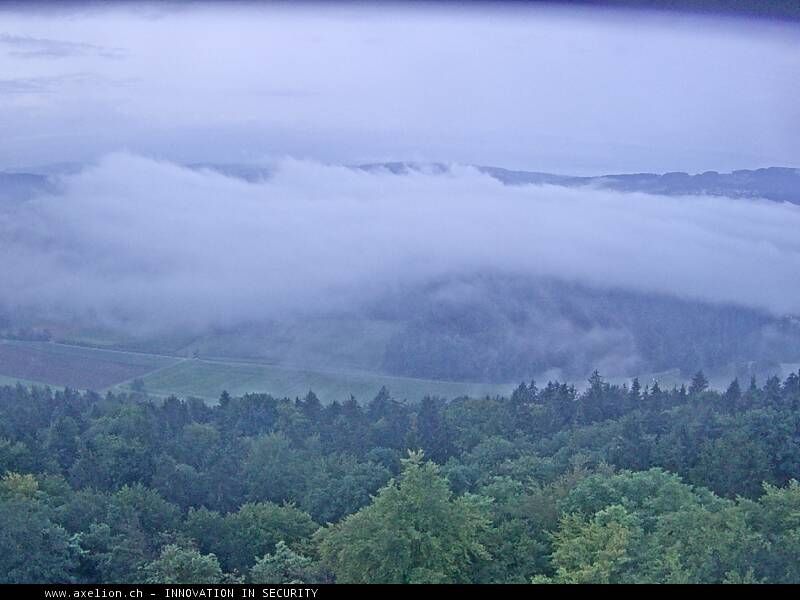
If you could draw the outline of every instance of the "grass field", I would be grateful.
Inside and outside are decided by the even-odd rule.
[[[234,396],[250,392],[266,392],[276,396],[292,398],[305,395],[309,390],[313,390],[323,402],[348,399],[351,394],[362,402],[370,400],[375,396],[382,386],[386,386],[394,397],[401,399],[418,400],[427,395],[437,395],[447,397],[508,393],[514,385],[461,383],[397,377],[359,372],[331,372],[252,363],[223,362],[200,360],[187,360],[143,377],[146,391],[161,395],[175,394],[180,397],[193,396],[213,401],[225,390]]]
[[[307,369],[232,360],[189,360],[164,355],[129,352],[45,342],[31,342],[4,340],[0,342],[0,384],[12,384],[19,381],[26,385],[43,384],[101,391],[108,389],[129,389],[133,379],[143,379],[147,393],[159,396],[176,395],[180,397],[194,396],[214,402],[225,389],[234,396],[249,392],[265,392],[281,397],[303,396],[311,389],[325,402],[347,399],[352,394],[360,401],[369,401],[385,385],[395,398],[417,400],[427,395],[437,395],[448,398],[464,395],[478,396],[508,393],[514,385],[451,382],[388,376],[364,372],[341,370]]]
[[[54,343],[0,340],[0,385],[14,384],[19,381],[25,385],[43,384],[101,391],[112,389],[130,390],[133,379],[141,378],[148,393],[163,397],[173,394],[181,397],[194,396],[214,403],[225,390],[234,396],[250,392],[265,392],[276,396],[295,398],[313,390],[323,402],[346,399],[352,394],[361,402],[369,401],[385,385],[395,398],[417,400],[429,394],[449,398],[460,396],[508,395],[516,384],[490,384],[441,381],[391,376],[347,369],[301,368],[223,358],[213,360],[180,358],[166,355],[131,352]],[[677,370],[639,376],[643,384],[658,380],[664,388],[684,382]],[[713,386],[723,390],[734,376],[723,375],[712,379]],[[785,364],[781,370],[783,376],[798,370],[799,364]],[[622,383],[625,378],[612,378],[611,382]],[[586,381],[578,381],[577,386],[582,389]]]

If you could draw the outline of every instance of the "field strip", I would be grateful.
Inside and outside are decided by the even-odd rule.
[[[62,342],[21,342],[24,343],[46,343],[61,347],[91,350],[106,353],[115,353],[136,356],[141,356],[181,360],[186,358],[181,356],[141,351],[125,350],[78,344],[70,344]]]
[[[174,364],[162,366],[141,376],[146,376],[189,360],[223,366],[244,365],[258,366],[298,372],[331,374],[336,376],[361,377],[368,379],[378,378],[403,382],[414,382],[440,384],[487,386],[509,386],[513,382],[489,382],[440,380],[387,374],[356,369],[339,369],[331,367],[306,367],[298,365],[271,362],[255,359],[239,357],[210,357],[189,358],[172,354],[155,353],[151,352],[113,349],[79,344],[70,344],[62,342],[48,342],[2,339],[0,343],[9,343],[13,345],[35,346],[44,345],[58,346],[67,349],[85,350],[98,353],[112,353],[133,356],[149,357],[175,360]],[[115,385],[124,385],[127,380]],[[132,381],[138,377],[133,377],[128,381]]]
[[[260,361],[256,359],[217,357],[205,357],[192,360],[225,366],[230,366],[239,364],[257,366],[300,372],[328,374],[336,376],[359,377],[366,379],[372,379],[377,378],[400,381],[425,383],[482,386],[497,386],[518,385],[518,383],[508,382],[482,382],[463,380],[442,380],[395,375],[349,368],[317,367],[318,366],[305,367],[298,365]]]
[[[164,365],[146,373],[131,378],[110,386],[102,391],[106,391],[114,389],[120,389],[130,385],[134,381],[138,379],[142,379],[179,365],[190,359],[174,357],[176,358],[176,362]]]
[[[153,371],[179,362],[181,358],[154,354],[122,352],[77,345],[38,341],[2,340],[0,344],[0,373],[6,376],[57,387],[67,387],[78,390],[104,390],[121,382],[135,379]]]
[[[123,355],[131,357],[141,358],[164,359],[178,361],[186,358],[181,356],[139,351],[121,350],[95,346],[49,341],[34,341],[0,338],[0,343],[9,346],[17,346],[31,348],[39,348],[46,352],[50,349],[57,348],[68,350],[77,351],[100,355],[107,354],[112,354]]]
[[[373,397],[383,385],[398,397],[421,398],[426,395],[449,397],[464,395],[480,396],[510,393],[513,384],[484,383],[427,379],[391,375],[354,369],[340,369],[278,364],[258,360],[215,357],[189,358],[160,353],[112,349],[59,342],[40,342],[13,340],[0,343],[12,354],[7,358],[21,361],[17,367],[13,362],[6,365],[6,380],[17,379],[59,387],[67,385],[74,389],[114,390],[131,391],[131,384],[139,378],[145,383],[145,393],[160,397],[175,395],[181,397],[193,396],[214,402],[224,389],[235,395],[263,392],[280,397],[304,396],[311,389],[325,400],[346,399],[351,393],[363,401]],[[25,360],[35,360],[39,370],[33,370]],[[23,356],[13,356],[17,347]]]

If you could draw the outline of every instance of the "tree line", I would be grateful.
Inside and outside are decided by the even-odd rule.
[[[584,390],[559,382],[520,384],[509,397],[427,398],[416,404],[394,399],[386,388],[365,405],[353,398],[323,404],[313,392],[295,400],[262,394],[222,395],[215,406],[194,398],[153,398],[142,392],[102,394],[17,385],[0,388],[0,582],[254,582],[800,582],[800,374],[742,385],[735,379],[723,393],[711,389],[700,371],[687,386],[662,389],[659,383],[612,385],[595,372]]]

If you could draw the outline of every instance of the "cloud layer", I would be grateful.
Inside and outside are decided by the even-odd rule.
[[[81,315],[112,323],[155,329],[219,325],[352,308],[395,289],[404,289],[444,276],[491,272],[554,277],[600,287],[615,287],[753,307],[779,314],[800,313],[800,206],[714,197],[666,197],[547,186],[508,187],[468,167],[454,167],[449,174],[414,173],[403,176],[290,160],[279,162],[271,179],[254,183],[119,153],[62,181],[63,192],[0,211],[1,303],[12,308],[26,308],[53,315]]]
[[[258,3],[159,2],[154,4],[91,2],[36,8],[0,5],[0,126],[0,168],[20,168],[70,160],[86,161],[123,149],[185,163],[235,161],[287,154],[337,163],[395,160],[448,161],[587,175],[616,172],[685,170],[694,172],[795,165],[800,152],[800,28],[797,24],[637,11],[612,11],[573,6],[464,4]]]
[[[17,35],[6,33],[0,33],[0,45],[10,48],[9,55],[18,58],[47,59],[57,59],[76,56],[95,56],[105,58],[122,58],[125,54],[123,49],[106,47],[85,43]]]

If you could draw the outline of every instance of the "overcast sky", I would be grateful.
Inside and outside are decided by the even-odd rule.
[[[570,173],[730,169],[775,165],[800,166],[800,26],[768,21],[540,8],[372,8],[357,6],[260,7],[204,4],[185,7],[128,6],[21,9],[0,6],[0,168],[92,159],[119,149],[174,161],[247,162],[286,156],[324,161],[441,160]]]

